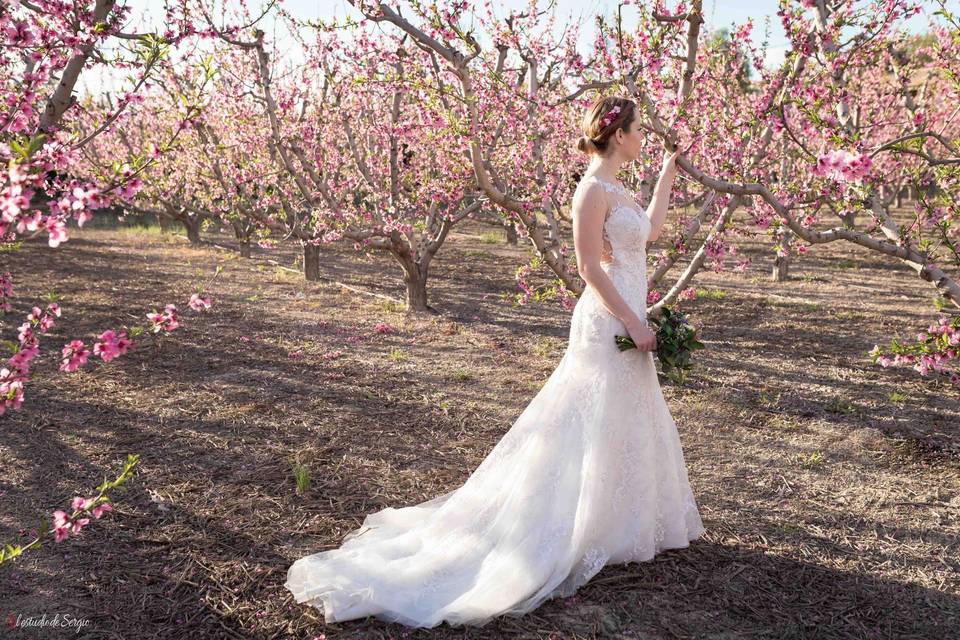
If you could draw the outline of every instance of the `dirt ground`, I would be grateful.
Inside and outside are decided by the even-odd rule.
[[[508,246],[493,228],[471,223],[452,235],[434,263],[430,292],[440,317],[408,317],[392,302],[325,282],[313,283],[265,261],[294,264],[297,247],[257,251],[252,261],[215,246],[190,246],[182,236],[145,229],[84,229],[55,251],[37,241],[0,259],[16,279],[15,311],[4,320],[2,336],[10,339],[28,308],[50,289],[60,295],[64,311],[26,393],[23,409],[0,417],[0,541],[26,540],[18,534],[113,474],[129,452],[143,457],[131,482],[114,494],[115,510],[59,545],[49,544],[0,569],[0,615],[68,615],[90,621],[83,631],[4,629],[5,638],[680,638],[948,638],[960,628],[960,392],[947,386],[933,386],[908,369],[880,369],[865,354],[874,344],[911,336],[933,318],[931,289],[902,267],[842,244],[815,248],[795,263],[789,282],[768,281],[772,252],[748,241],[739,250],[753,261],[746,274],[704,272],[695,279],[702,295],[685,306],[703,326],[705,350],[687,387],[663,387],[681,434],[690,477],[707,531],[687,549],[666,551],[650,562],[608,566],[571,599],[550,601],[523,618],[499,618],[480,628],[411,629],[370,619],[325,625],[316,609],[295,603],[283,586],[288,565],[303,555],[334,547],[372,511],[420,502],[462,484],[534,396],[564,353],[570,313],[557,305],[514,307],[503,297],[516,292],[513,271],[530,249]],[[55,355],[65,340],[144,320],[143,314],[173,301],[181,310],[181,328],[157,343],[147,338],[113,364],[93,363],[72,374],[56,374]],[[323,275],[367,291],[402,298],[400,270],[388,256],[358,258],[349,247],[328,247],[323,253]],[[185,302],[218,264],[224,271],[207,286],[215,307],[203,317],[190,311]],[[294,463],[309,468],[310,488],[298,495],[292,473]],[[375,333],[376,322],[389,322],[396,333]],[[228,244],[228,235],[204,236]]]

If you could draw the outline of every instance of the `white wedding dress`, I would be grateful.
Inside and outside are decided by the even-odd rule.
[[[299,603],[309,603],[322,611],[327,623],[370,616],[415,627],[433,627],[443,623],[480,626],[501,615],[519,616],[538,607],[545,599],[570,596],[607,564],[646,561],[662,550],[685,547],[705,531],[689,484],[678,432],[660,388],[652,352],[616,349],[615,335],[628,335],[622,322],[605,309],[588,285],[573,309],[567,349],[555,370],[490,453],[459,488],[414,506],[389,508],[367,515],[361,527],[346,535],[341,547],[303,557],[290,566],[285,586]],[[624,298],[641,318],[646,318],[646,244],[652,223],[622,186],[592,178],[605,187],[610,205],[604,227],[606,245],[612,249],[612,261],[601,263]]]

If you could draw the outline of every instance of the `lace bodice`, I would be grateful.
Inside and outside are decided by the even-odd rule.
[[[646,267],[646,246],[652,227],[650,220],[626,188],[594,176],[585,176],[580,184],[595,182],[602,186],[608,197],[608,210],[603,226],[605,260],[601,257],[601,267],[608,275],[619,293],[641,319],[646,319],[647,278]],[[605,349],[612,347],[612,343],[607,344],[610,331],[618,330],[623,335],[622,323],[601,304],[593,289],[588,284],[582,297],[583,307],[579,313],[575,312],[571,324],[571,342],[575,345],[590,345],[588,349],[594,349],[598,343],[603,344]]]
[[[620,184],[616,184],[592,175],[583,177],[581,184],[595,183],[601,185],[608,195],[608,207],[603,227],[604,245],[604,254],[600,262],[607,265],[618,262],[624,265],[631,264],[645,265],[646,255],[646,247],[652,228],[649,218],[644,210],[640,208],[632,194]]]

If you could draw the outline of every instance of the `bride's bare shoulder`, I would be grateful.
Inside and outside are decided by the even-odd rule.
[[[600,182],[591,176],[585,176],[578,184],[573,195],[573,208],[602,208],[605,203],[605,190]]]

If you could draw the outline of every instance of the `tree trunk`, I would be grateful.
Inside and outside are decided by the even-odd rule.
[[[201,242],[200,232],[201,220],[198,218],[194,219],[189,218],[182,220],[182,222],[186,229],[188,239],[191,244],[200,244]]]
[[[516,225],[512,221],[505,223],[506,238],[506,242],[510,245],[517,246],[518,242],[518,235]]]
[[[156,215],[157,221],[162,233],[169,233],[173,221],[169,216],[158,213]]]
[[[303,242],[304,266],[304,271],[305,279],[309,281],[320,281],[320,249],[319,245],[315,245]]]
[[[789,275],[789,269],[791,258],[791,254],[781,255],[777,254],[774,260],[771,276],[772,281],[781,282],[788,280]],[[784,228],[781,236],[778,242],[778,247],[783,248],[786,252],[790,238],[793,234],[791,230]]]
[[[439,313],[428,304],[427,285],[428,274],[426,266],[416,262],[408,257],[397,256],[403,268],[404,274],[404,281],[406,288],[406,310],[418,313]]]
[[[245,232],[245,230],[241,224],[236,221],[232,221],[232,225],[234,229],[235,235],[239,245],[239,250],[241,257],[247,258],[251,258],[250,234]]]
[[[782,282],[787,280],[789,275],[790,255],[782,256],[779,255],[775,257],[771,276],[773,281]]]

